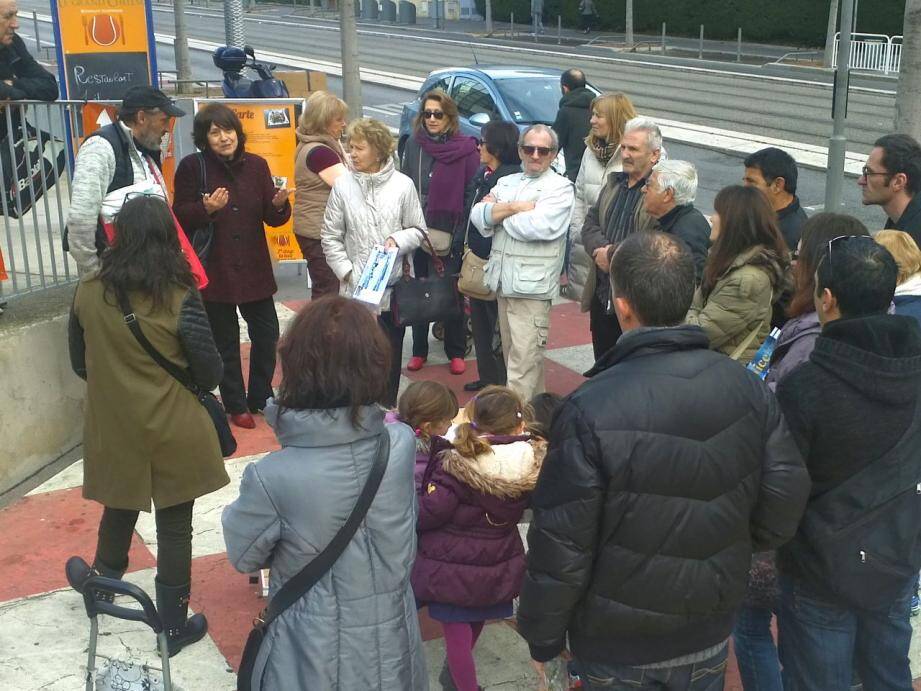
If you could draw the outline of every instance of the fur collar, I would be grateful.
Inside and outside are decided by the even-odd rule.
[[[515,500],[532,491],[535,487],[541,466],[546,455],[547,445],[545,441],[532,440],[493,445],[490,451],[471,459],[460,455],[456,450],[450,449],[443,454],[443,467],[446,472],[461,482],[480,492],[502,499]]]

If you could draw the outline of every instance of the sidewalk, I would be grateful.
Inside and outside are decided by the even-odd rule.
[[[38,689],[65,691],[81,688],[89,629],[80,597],[66,586],[63,569],[66,559],[73,553],[92,558],[101,507],[81,498],[82,466],[78,462],[0,513],[0,647],[4,652],[0,672],[0,688],[27,691]],[[205,640],[183,651],[172,662],[174,684],[186,691],[228,691],[234,688],[234,673],[253,617],[265,604],[256,587],[246,577],[234,571],[226,559],[220,523],[221,510],[237,496],[240,477],[246,464],[279,447],[263,418],[258,418],[256,430],[235,430],[240,445],[237,454],[226,462],[231,484],[195,502],[191,609],[207,614],[211,628]],[[547,390],[566,394],[584,381],[580,373],[593,363],[587,317],[574,302],[559,299],[552,310],[547,367]],[[535,689],[526,646],[509,621],[488,624],[475,652],[481,685],[487,690]],[[102,617],[98,652],[157,664],[154,636],[141,625]],[[157,544],[153,516],[141,513],[126,578],[152,594]],[[462,390],[462,385],[477,378],[475,360],[468,360],[468,370],[463,376],[451,376],[440,343],[432,341],[429,363],[419,373],[404,372],[403,386],[415,379],[436,379],[451,386],[463,404],[472,395]],[[305,302],[304,280],[291,265],[279,267],[280,292],[277,307],[282,331]],[[421,611],[420,617],[432,691],[443,688],[438,679],[445,661],[440,628]],[[921,676],[921,636],[914,636],[912,651],[914,676]],[[732,660],[725,689],[742,691]],[[245,365],[250,352],[244,324],[242,352]],[[411,338],[408,333],[404,345],[404,362],[409,358]],[[917,632],[921,618],[912,620]],[[914,687],[921,691],[921,680]]]

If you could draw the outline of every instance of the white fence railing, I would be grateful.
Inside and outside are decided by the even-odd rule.
[[[849,64],[850,69],[878,72],[885,74],[898,73],[900,68],[903,37],[877,34],[853,33],[851,37],[851,50]],[[837,68],[840,33],[835,34],[833,66]]]

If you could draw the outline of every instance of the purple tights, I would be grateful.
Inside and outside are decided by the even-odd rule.
[[[464,622],[451,623],[442,622],[445,640],[448,666],[455,685],[458,691],[477,691],[478,687],[475,664],[473,654],[473,649],[485,623],[483,622],[468,623]]]

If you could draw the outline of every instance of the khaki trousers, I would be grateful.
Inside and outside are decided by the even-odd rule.
[[[551,301],[516,298],[509,298],[498,296],[499,323],[507,374],[507,385],[521,396],[527,402],[536,395],[545,391],[544,359],[549,330]]]

